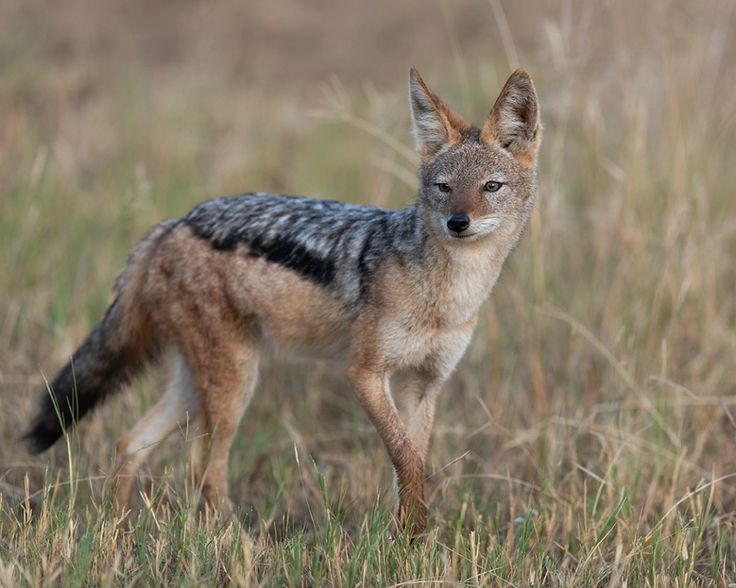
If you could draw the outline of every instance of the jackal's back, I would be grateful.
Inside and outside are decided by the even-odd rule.
[[[390,256],[405,256],[417,251],[423,239],[416,206],[396,211],[335,201],[259,193],[210,200],[196,207],[182,221],[199,237],[208,241],[213,249],[258,257],[286,268],[319,285],[332,291],[348,304],[359,302],[369,294],[371,281],[379,265]]]

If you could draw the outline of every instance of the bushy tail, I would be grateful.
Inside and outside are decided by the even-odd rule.
[[[58,374],[43,395],[39,412],[24,437],[31,453],[38,454],[49,448],[68,430],[98,404],[111,394],[121,389],[151,361],[156,358],[160,345],[148,314],[139,298],[148,252],[166,226],[158,226],[139,246],[131,257],[128,267],[117,283],[118,296],[106,312],[104,318],[75,352],[70,361]]]

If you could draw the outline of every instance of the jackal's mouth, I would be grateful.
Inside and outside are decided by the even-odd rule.
[[[481,233],[485,234],[490,233],[494,231],[499,227],[501,223],[501,219],[497,216],[491,216],[476,220],[473,226],[476,230],[475,233]]]
[[[459,233],[448,231],[447,234],[451,241],[472,240],[478,237],[482,234],[476,231],[472,232],[465,232]]]

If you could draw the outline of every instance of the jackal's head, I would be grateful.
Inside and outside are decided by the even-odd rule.
[[[416,70],[412,68],[409,81],[410,100],[415,140],[421,157],[419,198],[431,230],[447,243],[464,243],[481,240],[497,231],[511,237],[518,234],[526,223],[533,204],[535,185],[536,158],[541,136],[538,101],[532,80],[525,70],[517,70],[512,73],[492,108],[482,129],[474,128],[429,90]]]

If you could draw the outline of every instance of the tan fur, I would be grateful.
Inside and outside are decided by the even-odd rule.
[[[475,296],[476,303],[469,313],[466,309],[471,300],[458,288],[454,277],[438,271],[428,283],[423,275],[408,275],[402,268],[389,264],[379,278],[379,301],[353,323],[327,291],[289,271],[257,259],[214,251],[186,228],[177,228],[162,241],[149,260],[142,302],[167,338],[180,352],[186,365],[177,371],[189,370],[200,397],[199,404],[185,404],[172,393],[174,388],[189,385],[182,375],[175,377],[165,396],[118,445],[119,469],[126,480],[119,484],[118,503],[126,507],[134,473],[157,443],[165,438],[188,414],[192,419],[197,406],[202,412],[204,433],[209,439],[208,463],[203,484],[205,496],[227,512],[230,508],[227,493],[227,456],[238,422],[253,392],[259,352],[272,349],[326,355],[350,345],[351,367],[347,372],[361,403],[386,443],[398,476],[402,522],[411,515],[416,532],[423,528],[427,513],[422,498],[423,469],[439,386],[460,358],[477,319],[477,309],[491,286],[493,263],[485,263],[485,278],[474,272],[473,283],[485,283]],[[412,398],[413,407],[402,421],[389,390],[389,377],[398,367],[405,366],[411,381],[400,384]],[[452,267],[450,258],[437,262]],[[139,446],[143,438],[152,440],[143,447]]]
[[[514,118],[519,113],[503,97],[536,105],[533,87],[527,73],[514,71],[481,132],[475,130],[431,92],[413,69],[410,81],[418,144],[426,174],[439,174],[454,186],[446,200],[425,207],[424,223],[431,238],[425,250],[415,253],[423,262],[409,266],[397,256],[387,258],[373,277],[369,297],[354,308],[347,307],[334,292],[291,270],[241,250],[220,250],[195,234],[187,224],[178,224],[134,257],[127,277],[130,300],[142,337],[151,332],[178,353],[176,373],[163,397],[118,444],[117,500],[122,509],[128,504],[135,473],[154,447],[183,422],[198,421],[206,442],[206,459],[203,463],[202,486],[205,498],[228,514],[232,510],[227,491],[227,456],[242,415],[254,391],[261,355],[274,350],[328,357],[345,356],[349,363],[347,374],[360,403],[383,440],[394,468],[399,498],[398,514],[401,524],[414,534],[425,530],[427,514],[423,488],[428,447],[440,387],[458,363],[471,338],[481,306],[497,280],[504,261],[522,231],[531,208],[536,152],[539,142],[538,113],[521,110],[535,125],[532,133]],[[505,182],[518,187],[519,195],[503,196],[504,218],[496,218],[500,204],[483,191],[489,169],[503,172]],[[448,215],[466,214],[480,231],[469,240],[451,239],[444,233]],[[453,166],[431,167],[451,148]]]

